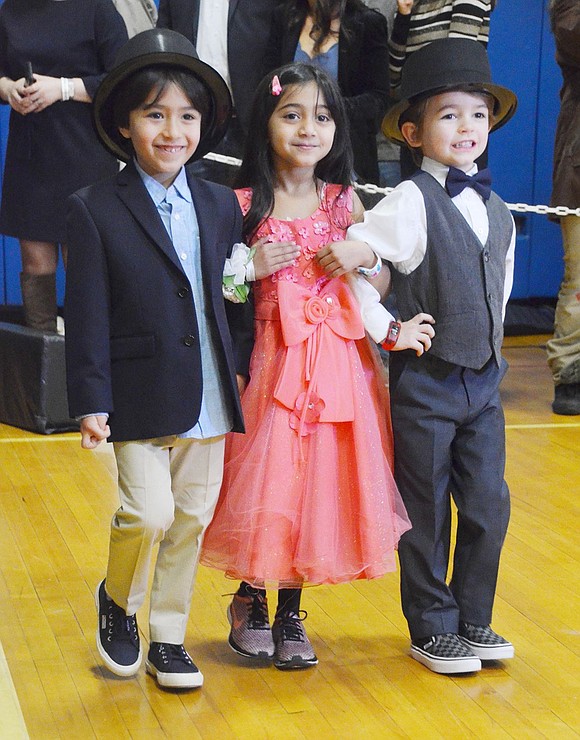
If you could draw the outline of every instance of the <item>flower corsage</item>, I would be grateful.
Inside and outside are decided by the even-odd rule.
[[[222,290],[224,298],[234,303],[243,303],[247,300],[250,289],[249,283],[253,281],[255,276],[253,262],[253,257],[255,253],[255,248],[250,248],[241,242],[233,245],[231,256],[225,260],[223,275],[223,281]]]

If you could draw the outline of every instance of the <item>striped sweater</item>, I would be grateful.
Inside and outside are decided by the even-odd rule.
[[[410,15],[396,14],[390,45],[390,75],[392,95],[397,98],[400,85],[401,70],[407,56],[420,48],[437,39],[449,37],[467,37],[480,41],[487,46],[489,35],[490,14],[495,4],[494,0],[416,0]]]

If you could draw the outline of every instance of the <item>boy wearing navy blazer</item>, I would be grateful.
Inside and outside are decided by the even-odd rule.
[[[200,687],[204,678],[183,646],[202,535],[212,516],[221,485],[225,433],[244,430],[237,384],[247,374],[253,327],[245,305],[225,304],[222,293],[222,269],[234,243],[241,241],[242,217],[233,190],[192,177],[184,165],[211,150],[226,130],[232,105],[226,84],[216,71],[199,60],[192,44],[177,32],[155,28],[134,36],[120,52],[115,65],[98,90],[94,102],[94,123],[104,145],[128,165],[113,179],[82,189],[69,198],[67,219],[69,255],[65,301],[67,376],[70,413],[81,420],[82,447],[92,449],[108,437],[113,443],[117,463],[120,506],[112,519],[107,574],[95,593],[98,615],[97,648],[108,669],[121,676],[133,676],[140,668],[143,653],[135,615],[145,599],[153,547],[159,545],[150,602],[150,645],[145,668],[165,688]]]

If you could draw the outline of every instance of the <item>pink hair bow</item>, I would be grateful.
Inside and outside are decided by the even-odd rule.
[[[279,79],[277,75],[274,75],[271,82],[271,94],[274,96],[278,96],[280,95],[282,91],[282,87]]]

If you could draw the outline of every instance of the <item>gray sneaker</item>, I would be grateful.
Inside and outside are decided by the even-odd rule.
[[[453,674],[475,672],[481,670],[481,661],[471,649],[462,642],[457,634],[449,633],[436,635],[419,640],[414,640],[411,645],[411,656],[420,663],[436,673],[447,674]]]
[[[274,656],[274,644],[269,622],[267,599],[264,593],[257,590],[254,594],[247,596],[235,595],[226,613],[231,626],[228,642],[231,648],[237,653],[245,657],[268,660]]]
[[[303,622],[307,615],[307,612],[300,612],[301,616],[292,612],[276,617],[272,629],[272,633],[275,645],[274,663],[275,667],[281,670],[304,669],[315,665],[319,662],[304,629]]]
[[[513,645],[505,639],[493,631],[490,626],[482,626],[461,622],[459,623],[459,639],[477,656],[482,660],[497,660],[513,658],[515,653]]]

